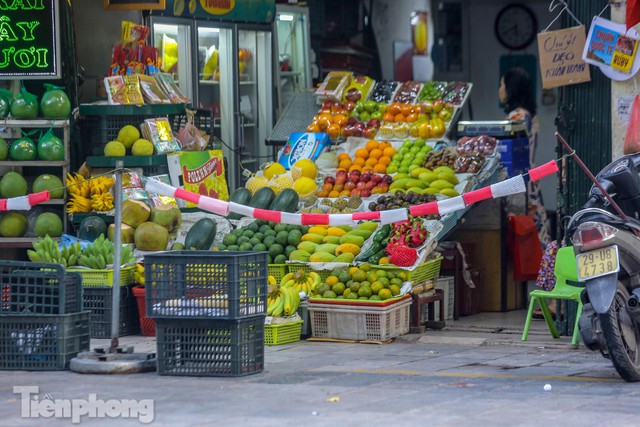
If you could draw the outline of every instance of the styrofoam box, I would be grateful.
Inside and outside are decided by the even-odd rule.
[[[444,318],[446,320],[453,320],[454,310],[455,291],[454,282],[454,277],[450,276],[442,276],[436,280],[435,288],[444,290],[444,311],[445,309]],[[423,311],[421,314],[421,322],[426,322],[428,315],[428,304],[423,304]],[[434,304],[434,317],[435,321],[439,321],[439,304]]]

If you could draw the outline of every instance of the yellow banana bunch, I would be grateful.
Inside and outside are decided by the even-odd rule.
[[[89,183],[83,176],[77,173],[73,175],[67,172],[66,182],[67,190],[70,195],[76,195],[88,199],[91,197],[91,191]]]
[[[310,295],[311,291],[322,282],[320,275],[314,271],[307,273],[303,270],[299,270],[295,273],[289,273],[282,278],[281,287],[286,288],[293,288],[297,292],[303,292],[308,295]]]
[[[138,284],[142,286],[146,285],[145,284],[145,276],[144,267],[142,264],[138,263],[135,265],[134,274],[134,281]]]
[[[113,209],[114,205],[114,198],[112,194],[108,192],[104,193],[98,194],[93,194],[91,198],[91,205],[93,210],[103,212]]]
[[[99,195],[104,194],[109,192],[114,183],[114,179],[109,177],[101,176],[103,177],[98,177],[90,179],[90,190],[92,195]]]
[[[76,194],[71,194],[69,202],[67,202],[67,212],[70,213],[89,212],[93,209],[92,206],[92,200],[83,196]]]
[[[283,316],[291,316],[296,312],[300,304],[300,295],[294,288],[290,287],[284,288],[276,285],[277,289],[269,294],[267,300],[267,315],[276,317]]]

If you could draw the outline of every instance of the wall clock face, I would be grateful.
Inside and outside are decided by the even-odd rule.
[[[496,36],[501,44],[507,48],[513,50],[523,49],[532,43],[536,36],[537,32],[537,20],[531,9],[523,5],[517,4],[512,4],[504,7],[498,14],[496,18],[494,27]]]

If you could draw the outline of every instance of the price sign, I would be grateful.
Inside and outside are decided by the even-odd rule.
[[[60,77],[60,67],[59,36],[56,32],[59,20],[59,13],[57,0],[30,0],[28,1],[0,1],[0,79],[47,79]]]

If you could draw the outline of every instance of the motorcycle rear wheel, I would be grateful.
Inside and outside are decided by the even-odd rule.
[[[618,282],[616,294],[609,310],[605,313],[599,315],[599,318],[610,358],[618,374],[627,382],[640,382],[640,334],[626,310],[626,302],[629,297],[629,293],[622,284]]]

